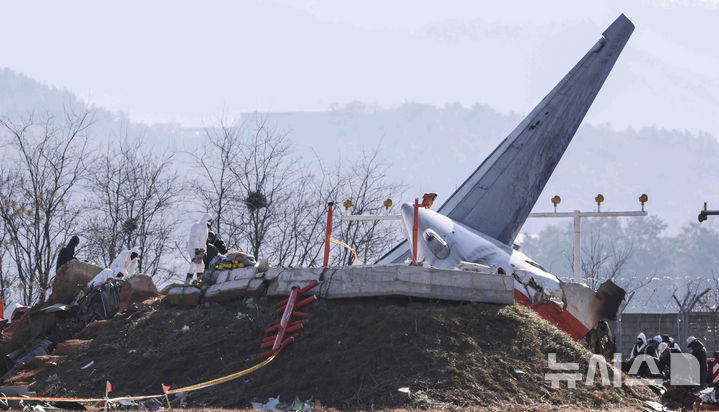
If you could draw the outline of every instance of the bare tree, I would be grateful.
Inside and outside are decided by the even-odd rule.
[[[10,245],[9,254],[14,262],[21,287],[23,304],[32,304],[44,301],[52,280],[51,276],[57,250],[73,230],[79,210],[71,205],[73,191],[81,180],[85,169],[84,157],[86,153],[87,133],[90,122],[88,112],[77,113],[67,110],[63,119],[59,120],[49,115],[37,120],[33,114],[22,120],[0,119],[0,128],[9,134],[12,150],[7,157],[15,167],[1,171],[0,212]]]
[[[588,240],[582,247],[582,253],[581,268],[583,276],[587,283],[591,288],[596,289],[604,281],[614,279],[621,274],[624,268],[633,255],[633,246],[631,243],[627,245],[618,243],[615,238],[608,242],[603,241],[600,228],[592,226]],[[571,268],[573,265],[573,255],[567,254]]]
[[[256,114],[253,126],[246,130],[246,136],[239,148],[238,159],[229,166],[240,190],[238,194],[244,205],[245,215],[233,223],[235,230],[242,234],[248,243],[250,252],[259,259],[267,237],[281,222],[281,206],[290,201],[292,187],[298,184],[297,175],[298,169],[297,160],[292,155],[291,146],[286,134],[278,129],[265,117]]]
[[[610,256],[605,250],[604,244],[600,241],[600,237],[598,233],[592,233],[589,245],[582,252],[581,268],[584,278],[588,284],[592,289],[596,289],[601,279],[604,265],[609,260]]]
[[[398,193],[400,186],[387,183],[386,165],[379,161],[378,153],[365,154],[348,168],[341,167],[325,168],[319,160],[313,162],[311,167],[296,156],[286,133],[278,129],[267,117],[255,115],[254,119],[242,122],[220,122],[218,127],[205,130],[206,144],[200,154],[192,154],[196,167],[202,176],[193,183],[193,190],[201,195],[203,206],[214,216],[217,229],[231,245],[248,244],[248,250],[259,259],[267,259],[282,266],[311,266],[319,264],[323,246],[327,202],[350,198],[356,203],[352,209],[358,213],[379,213],[384,210],[382,204],[387,197]],[[352,245],[365,263],[372,261],[397,238],[385,222],[354,223],[347,226],[335,218],[335,237]],[[351,252],[345,249],[333,248],[333,263],[350,263]]]
[[[205,129],[205,143],[199,154],[191,153],[195,166],[201,175],[192,182],[193,190],[200,195],[202,207],[213,216],[215,230],[230,246],[246,245],[249,252],[260,258],[281,259],[272,247],[266,245],[270,233],[286,231],[279,229],[287,219],[289,201],[298,187],[296,183],[303,180],[303,175],[296,173],[300,168],[292,154],[292,149],[286,133],[280,131],[264,116],[256,114],[253,120],[240,122],[220,121],[217,127]],[[275,243],[274,235],[269,237]]]
[[[8,248],[10,244],[7,240],[7,232],[4,227],[4,223],[0,222],[0,300],[6,303],[9,296],[8,291],[12,288],[17,278],[7,271],[7,261],[6,257],[8,253]]]
[[[87,250],[89,255],[106,266],[123,250],[136,246],[140,249],[141,258],[138,267],[138,271],[154,276],[163,271],[163,260],[172,249],[170,240],[176,224],[172,211],[177,203],[180,184],[177,173],[173,171],[172,163],[174,156],[166,153],[156,154],[139,140],[131,142],[125,137],[118,145],[95,159],[94,166],[89,178],[88,187],[91,196],[88,201],[95,212],[86,219],[84,226],[88,243]]]
[[[403,188],[401,184],[392,183],[387,181],[387,173],[388,165],[379,160],[379,150],[364,154],[348,169],[351,170],[341,178],[341,186],[344,190],[342,194],[352,201],[352,206],[347,212],[353,214],[361,214],[376,215],[387,213],[383,204],[384,200],[400,194]],[[333,231],[339,239],[353,248],[359,257],[360,263],[366,264],[373,262],[393,246],[402,236],[402,232],[397,227],[386,221],[358,221],[343,222],[337,218]],[[333,254],[333,264],[353,264],[354,256],[350,250],[340,248],[339,253]],[[340,209],[340,214],[345,213]]]
[[[634,253],[633,245],[632,244],[621,246],[613,242],[610,246],[610,255],[606,272],[606,279],[612,280],[622,273],[627,263],[632,257]]]
[[[285,204],[282,210],[281,221],[276,234],[272,239],[271,246],[278,263],[283,266],[316,266],[320,264],[320,258],[324,241],[324,235],[327,214],[326,209],[328,203],[337,199],[340,195],[342,180],[338,174],[330,174],[318,160],[319,174],[305,173],[300,176],[291,192],[290,201]]]
[[[205,129],[205,143],[199,153],[191,152],[195,167],[200,171],[200,176],[192,181],[191,185],[194,192],[200,195],[203,208],[213,216],[214,220],[213,225],[217,233],[230,243],[235,245],[239,242],[241,234],[236,231],[242,225],[234,223],[243,217],[240,189],[237,183],[238,176],[231,172],[231,165],[236,162],[243,162],[241,146],[246,143],[243,137],[244,126],[238,122],[231,123],[222,119],[217,127]]]

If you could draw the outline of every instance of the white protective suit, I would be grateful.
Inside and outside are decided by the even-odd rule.
[[[109,269],[105,269],[93,278],[88,284],[89,287],[102,285],[109,279],[115,277],[122,272],[124,279],[135,274],[139,262],[139,258],[131,259],[131,254],[135,253],[139,256],[139,248],[133,247],[132,249],[121,252],[112,262]]]
[[[112,269],[104,269],[97,275],[88,283],[88,287],[98,286],[103,285],[106,281],[114,276]]]
[[[111,264],[110,269],[113,270],[114,274],[123,273],[123,276],[126,278],[135,274],[139,263],[139,256],[140,252],[138,247],[133,247],[132,249],[121,252],[115,259]],[[134,253],[138,255],[135,259],[131,259],[131,255]]]
[[[198,222],[195,222],[191,227],[187,246],[187,250],[190,260],[190,266],[187,272],[189,274],[199,274],[204,272],[204,263],[200,260],[199,264],[191,261],[196,256],[195,249],[200,249],[206,252],[206,244],[208,236],[208,222],[212,220],[212,216],[208,213],[205,213]]]

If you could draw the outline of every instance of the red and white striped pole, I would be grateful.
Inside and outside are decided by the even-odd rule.
[[[715,384],[719,383],[719,352],[715,351],[713,354],[714,358],[712,362],[712,383]]]

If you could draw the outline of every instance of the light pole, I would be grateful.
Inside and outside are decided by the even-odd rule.
[[[529,217],[540,218],[573,218],[574,237],[573,244],[573,266],[574,282],[581,282],[581,219],[587,217],[613,217],[636,216],[646,216],[647,212],[644,209],[644,205],[648,200],[648,195],[642,194],[639,198],[641,205],[641,211],[601,212],[600,207],[604,199],[603,194],[598,194],[595,198],[597,205],[597,211],[583,212],[576,210],[569,212],[556,212],[557,205],[561,202],[561,198],[555,195],[551,200],[554,206],[554,212],[550,212],[530,213]]]
[[[704,209],[700,211],[700,212],[698,216],[698,220],[700,223],[706,220],[709,215],[719,215],[719,210],[708,210],[707,207],[707,202],[704,202]]]

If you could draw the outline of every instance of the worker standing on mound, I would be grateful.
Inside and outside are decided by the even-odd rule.
[[[194,223],[191,227],[187,246],[187,250],[190,260],[190,265],[186,277],[185,286],[189,285],[190,281],[192,280],[193,274],[197,274],[197,279],[199,279],[205,268],[203,259],[206,251],[206,245],[208,238],[208,233],[213,220],[209,213],[205,213],[200,220]]]
[[[208,234],[208,243],[210,243],[214,245],[218,252],[218,253],[223,255],[227,254],[228,250],[224,241],[220,236],[215,234],[215,233],[210,231]]]
[[[203,258],[204,266],[205,269],[208,269],[210,263],[214,257],[218,255],[218,250],[213,241],[215,237],[213,232],[209,230],[206,245],[206,252]]]
[[[79,244],[79,237],[75,235],[71,237],[66,246],[59,251],[56,263],[56,271],[64,264],[72,260],[76,260],[75,254],[77,245]]]
[[[139,259],[140,255],[138,247],[133,247],[132,249],[121,252],[112,262],[109,269],[105,269],[102,271],[91,280],[88,285],[90,287],[103,285],[107,280],[113,277],[121,278],[125,277],[126,278],[135,274],[139,263]]]

